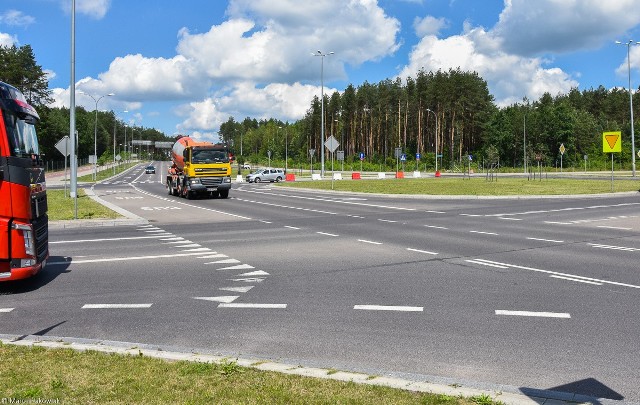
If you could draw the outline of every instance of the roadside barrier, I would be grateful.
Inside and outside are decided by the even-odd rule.
[[[287,173],[285,177],[286,181],[295,181],[295,174],[291,173]]]
[[[355,172],[353,173],[352,174],[352,180],[357,180],[361,179],[361,174],[359,172]]]
[[[404,177],[404,172],[396,172],[395,178],[398,179],[403,179]]]

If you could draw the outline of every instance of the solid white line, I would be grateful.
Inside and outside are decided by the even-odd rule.
[[[393,220],[379,219],[378,220],[378,221],[383,222],[393,223],[397,223],[398,221]]]
[[[604,280],[563,273],[546,270],[527,267],[485,260],[486,259],[477,259],[480,261],[491,264],[506,266],[519,269],[532,271],[552,275],[556,275],[591,281],[596,282],[600,282],[606,284],[615,285],[625,287],[640,289],[640,286],[636,285]]]
[[[567,222],[551,221],[544,221],[544,223],[549,224],[557,224],[568,225],[572,225],[572,223],[571,222]]]
[[[261,304],[239,303],[222,303],[218,305],[218,308],[248,308],[269,309],[286,309],[287,304]]]
[[[170,254],[162,255],[129,257],[109,258],[100,259],[80,260],[63,261],[53,262],[48,262],[47,265],[81,264],[89,263],[110,262],[122,261],[135,260],[144,260],[162,258],[184,257],[187,256],[201,255],[203,252],[194,252],[192,253],[184,253]]]
[[[523,220],[519,218],[503,217],[499,217],[499,219],[506,220],[516,221],[520,221]]]
[[[599,228],[615,229],[618,230],[632,230],[632,228],[623,227],[607,226],[596,226]]]
[[[585,280],[576,279],[571,277],[567,277],[556,275],[550,275],[550,277],[558,279],[566,280],[571,281],[579,282],[589,284],[602,286],[602,283],[589,281]]]
[[[374,305],[355,305],[353,309],[356,310],[361,310],[384,311],[388,311],[409,312],[423,312],[423,307],[409,306],[396,306]]]
[[[0,308],[0,313],[7,313],[12,311],[16,308]]]
[[[424,212],[431,213],[444,214],[447,212],[439,211],[432,210],[428,210]]]
[[[422,250],[411,248],[407,248],[406,250],[415,252],[427,254],[434,255],[438,255],[438,253],[429,251]]]
[[[295,230],[299,230],[301,228],[292,226],[286,226],[286,225],[283,227]]]
[[[423,226],[430,228],[439,229],[448,230],[448,228],[440,226],[426,225]]]
[[[144,304],[87,304],[83,305],[82,309],[131,309],[148,308],[152,306],[151,302]]]
[[[338,237],[339,235],[329,233],[321,232],[317,232],[315,233],[327,236]]]
[[[520,311],[500,310],[496,310],[494,314],[498,315],[517,316],[536,317],[563,318],[567,319],[571,318],[570,313],[564,313],[542,312]]]
[[[545,242],[558,243],[564,243],[564,241],[558,240],[554,240],[538,238],[528,237],[525,239],[532,240],[541,241]]]
[[[381,245],[384,243],[372,241],[366,240],[358,239],[359,242],[367,243],[377,245]]]
[[[494,235],[498,236],[499,234],[491,232],[477,231],[471,230],[470,233],[482,234],[489,235]]]
[[[475,217],[480,217],[483,215],[477,214],[466,214],[462,213],[464,214],[459,214],[460,216]]]
[[[508,269],[508,267],[506,266],[497,265],[480,261],[474,260],[464,260],[467,262],[482,265],[486,266],[499,268],[504,269]]]

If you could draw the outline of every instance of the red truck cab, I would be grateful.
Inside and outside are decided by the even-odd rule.
[[[0,282],[26,278],[34,275],[44,268],[49,255],[48,244],[48,223],[45,172],[41,158],[35,125],[39,117],[35,109],[27,103],[22,93],[13,86],[0,82]]]

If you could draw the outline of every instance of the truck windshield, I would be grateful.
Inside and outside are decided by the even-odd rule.
[[[228,157],[226,151],[222,150],[200,149],[194,149],[192,157],[192,163],[205,163],[224,162],[228,162]]]
[[[39,146],[36,134],[35,123],[35,118],[27,115],[22,118],[7,109],[2,111],[7,134],[9,139],[9,143],[12,156],[21,157],[25,157],[33,155],[39,155]]]

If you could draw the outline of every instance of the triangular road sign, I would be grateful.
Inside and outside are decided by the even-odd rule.
[[[603,132],[603,153],[617,153],[621,152],[621,131],[615,132]]]

